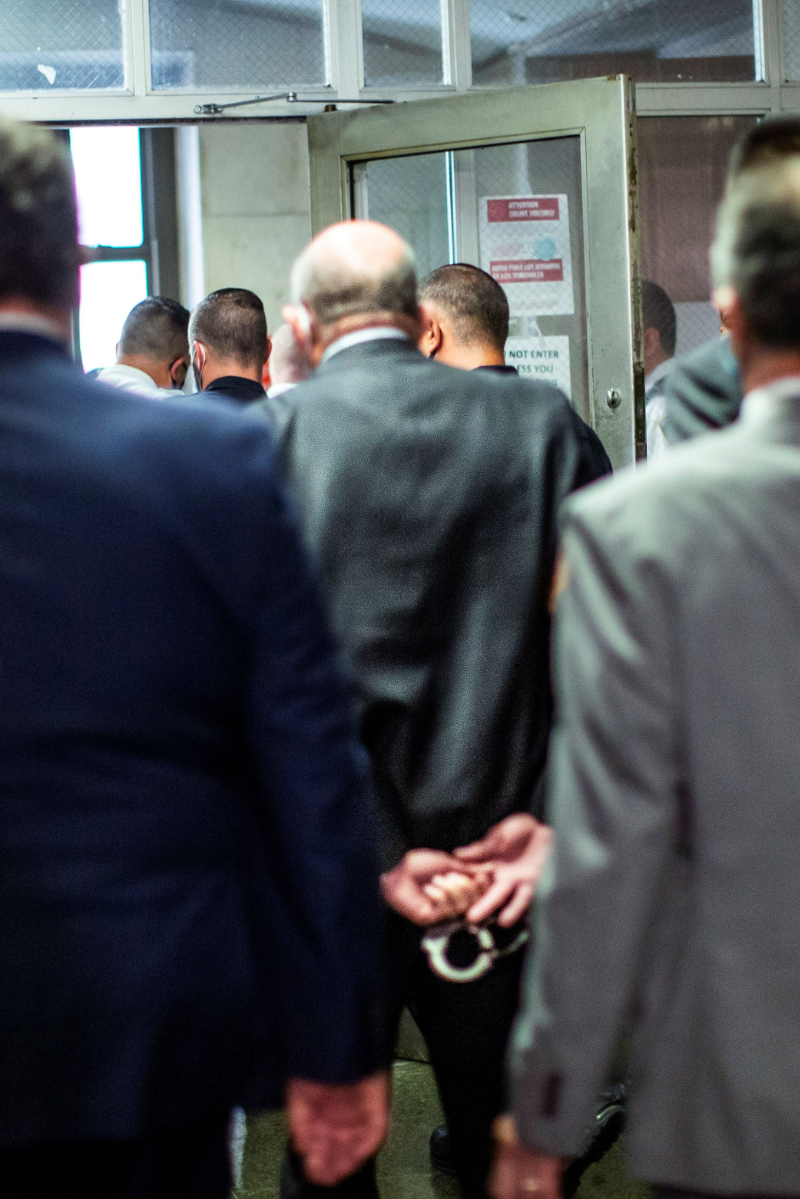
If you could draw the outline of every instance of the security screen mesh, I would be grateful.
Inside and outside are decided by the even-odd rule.
[[[800,0],[783,0],[783,35],[785,78],[790,81],[800,81]]]
[[[323,0],[149,0],[153,89],[191,88],[260,89],[278,86],[320,85],[327,83],[323,20]]]
[[[441,7],[439,0],[361,0],[365,83],[370,86],[442,84],[443,80]]]
[[[638,154],[642,276],[661,285],[675,304],[677,319],[677,354],[685,353],[719,334],[719,317],[709,301],[711,291],[709,249],[714,236],[716,210],[723,195],[731,150],[736,142],[755,124],[755,117],[743,116],[717,117],[645,117],[638,120]]]
[[[754,14],[761,8],[751,0],[469,0],[474,84],[525,84],[624,73],[639,81],[745,81],[760,78],[761,68],[754,51],[761,38],[754,37]],[[783,0],[797,14],[799,0]]]
[[[0,10],[0,91],[123,88],[125,83],[122,49],[122,27],[119,0],[1,0]]]
[[[448,202],[446,153],[435,153],[369,161],[360,168],[365,172],[366,208],[359,212],[360,216],[379,221],[396,230],[414,248],[419,278],[448,261]]]

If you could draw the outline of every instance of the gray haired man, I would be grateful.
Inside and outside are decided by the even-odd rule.
[[[548,792],[557,848],[542,895],[537,939],[511,1055],[515,1122],[501,1121],[494,1193],[498,1199],[556,1199],[562,1160],[578,1150],[597,1095],[623,1037],[630,1042],[633,1085],[628,1151],[634,1172],[669,1194],[800,1195],[800,804],[800,652],[800,159],[740,179],[723,205],[713,259],[716,286],[730,287],[729,325],[746,392],[741,418],[729,430],[683,447],[648,469],[600,486],[569,504],[564,543],[567,584],[558,604],[555,665],[558,708]]]

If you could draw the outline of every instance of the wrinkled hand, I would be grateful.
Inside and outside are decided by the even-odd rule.
[[[293,1146],[303,1159],[304,1171],[309,1181],[322,1186],[333,1186],[353,1173],[378,1152],[386,1137],[389,1124],[390,1089],[388,1073],[381,1072],[353,1084],[333,1085],[298,1079],[290,1079],[287,1085],[286,1106],[290,1137]]]
[[[518,1140],[513,1120],[507,1116],[496,1119],[494,1127],[496,1156],[489,1182],[489,1191],[494,1199],[562,1199],[563,1159],[545,1155],[524,1146]]]
[[[449,854],[431,849],[416,849],[407,852],[395,868],[381,876],[381,890],[386,903],[404,917],[419,925],[430,925],[462,915],[486,892],[490,884],[489,872],[480,867],[463,866]]]
[[[455,850],[454,855],[459,862],[491,871],[493,883],[483,896],[468,909],[467,918],[477,923],[497,913],[498,923],[507,928],[523,917],[530,904],[552,843],[553,830],[526,813],[517,813],[496,824],[481,841]]]

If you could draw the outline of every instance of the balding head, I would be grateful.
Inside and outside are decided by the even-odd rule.
[[[331,226],[316,237],[296,261],[291,276],[292,306],[283,313],[299,341],[305,340],[313,362],[318,361],[324,347],[343,334],[356,329],[391,325],[401,328],[416,340],[419,324],[414,258],[412,250],[394,231],[376,222],[350,221]]]

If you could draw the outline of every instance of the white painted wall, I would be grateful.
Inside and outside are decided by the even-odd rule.
[[[288,300],[288,279],[292,262],[311,237],[308,153],[305,123],[283,122],[243,124],[214,124],[207,122],[200,126],[199,138],[204,276],[205,293],[226,286],[245,287],[257,293],[264,303],[270,331],[281,323],[281,308]]]

